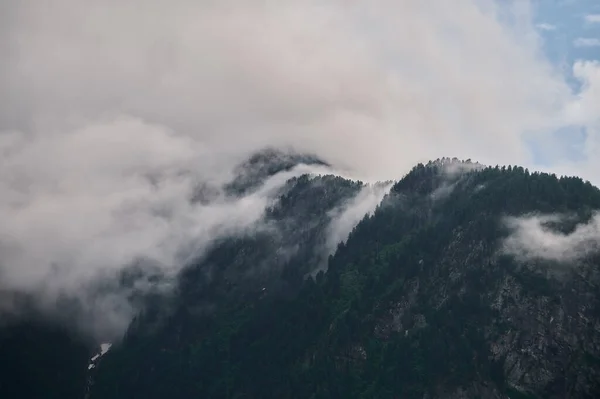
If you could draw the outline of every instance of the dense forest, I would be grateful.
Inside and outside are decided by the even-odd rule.
[[[367,215],[332,253],[324,245],[335,211],[357,195],[366,185],[334,176],[311,177],[306,175],[290,179],[265,218],[271,228],[221,240],[180,274],[177,292],[168,298],[153,298],[134,320],[125,335],[88,371],[85,346],[63,343],[65,363],[72,359],[72,385],[84,384],[87,398],[548,398],[600,398],[600,256],[591,251],[584,256],[559,260],[541,257],[522,258],[504,250],[503,242],[511,232],[505,218],[532,215],[570,215],[547,224],[546,229],[558,235],[568,234],[591,220],[600,208],[600,190],[581,179],[531,172],[521,167],[489,167],[448,158],[418,165],[394,185],[372,215]],[[247,182],[231,184],[231,191],[251,190],[254,185]],[[2,371],[11,365],[1,358]],[[267,169],[270,175],[282,168]]]

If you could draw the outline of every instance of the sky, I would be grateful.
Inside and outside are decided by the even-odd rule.
[[[122,305],[112,297],[87,298],[85,285],[101,276],[112,275],[140,257],[150,258],[166,270],[176,269],[179,250],[193,243],[199,252],[218,236],[254,226],[285,176],[279,176],[250,197],[233,199],[221,196],[212,204],[190,204],[188,198],[199,183],[209,182],[217,187],[231,177],[233,166],[250,153],[265,146],[285,146],[319,155],[342,174],[369,181],[401,178],[414,164],[446,156],[473,159],[485,164],[520,164],[530,169],[579,176],[600,186],[600,3],[594,0],[374,0],[367,2],[355,0],[88,0],[10,0],[0,2],[0,271],[0,288],[35,293],[48,305],[61,294],[78,295],[94,315]]]
[[[536,2],[537,10],[535,18],[535,24],[542,37],[543,42],[542,46],[544,53],[551,63],[564,71],[565,78],[574,91],[581,90],[581,83],[574,75],[572,67],[578,60],[593,61],[600,61],[600,3],[593,0],[566,0],[564,1],[540,1]],[[572,161],[584,160],[586,156],[585,147],[587,134],[587,130],[580,126],[569,126],[554,130],[553,137],[564,146],[563,158]],[[537,143],[530,143],[534,157],[534,164],[544,167],[552,166],[554,162],[552,155],[544,155],[542,150],[536,150],[541,146]],[[597,186],[599,183],[598,178],[591,169],[588,176]],[[578,174],[578,169],[574,166],[565,173]]]

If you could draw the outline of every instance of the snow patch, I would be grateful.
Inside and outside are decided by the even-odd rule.
[[[104,343],[100,345],[100,352],[94,355],[90,360],[90,362],[88,366],[88,370],[94,369],[96,365],[98,360],[109,351],[113,344],[109,343]]]

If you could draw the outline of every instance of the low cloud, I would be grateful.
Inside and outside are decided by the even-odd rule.
[[[440,201],[438,200],[446,199],[454,190],[456,186],[456,182],[451,183],[449,182],[443,182],[430,194],[430,198],[435,201]]]
[[[434,161],[433,164],[438,167],[441,173],[442,180],[436,188],[432,192],[429,197],[435,201],[442,200],[448,197],[454,190],[463,175],[469,172],[481,170],[486,166],[478,162],[472,162],[470,159],[465,161],[458,160],[457,158],[449,158],[445,157]]]
[[[532,215],[518,218],[514,217],[506,219],[506,224],[512,233],[504,240],[503,247],[504,252],[517,257],[522,260],[538,259],[565,262],[571,262],[583,259],[593,253],[600,251],[600,213],[596,213],[587,224],[578,224],[572,232],[564,234],[551,227],[563,223],[569,218],[564,215]]]
[[[301,174],[331,172],[325,167],[301,165],[271,177],[249,194],[239,197],[226,194],[222,186],[232,177],[232,170],[223,169],[221,160],[189,140],[161,127],[146,124],[139,120],[127,118],[117,121],[63,134],[59,140],[44,136],[31,139],[21,134],[1,136],[0,189],[2,195],[0,214],[0,291],[34,294],[39,306],[50,312],[60,307],[61,301],[77,300],[77,312],[86,328],[100,334],[115,332],[125,327],[135,308],[129,299],[135,292],[170,289],[169,282],[188,261],[201,255],[214,240],[224,236],[243,233],[254,228],[287,180]],[[143,271],[142,276],[158,276],[162,285],[157,285],[138,276],[131,287],[120,286],[119,279],[133,264]],[[209,182],[214,189],[210,201],[192,201],[198,185]]]
[[[444,176],[451,179],[458,177],[463,174],[469,172],[481,170],[485,168],[486,166],[478,162],[474,162],[469,159],[464,161],[462,161],[456,158],[441,158],[433,163],[438,166],[441,170]]]
[[[378,183],[374,184],[366,184],[354,198],[339,208],[335,209],[331,212],[332,221],[328,229],[326,249],[327,255],[333,254],[339,243],[345,242],[352,231],[365,216],[373,214],[377,207],[382,201],[385,195],[389,192],[394,183]]]

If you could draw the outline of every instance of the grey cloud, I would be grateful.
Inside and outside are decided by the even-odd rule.
[[[583,61],[574,66],[575,76],[584,82],[582,93],[573,93],[562,75],[540,56],[540,40],[525,1],[509,9],[492,0],[451,1],[267,1],[109,0],[100,2],[24,0],[0,4],[0,257],[3,287],[54,296],[59,292],[79,293],[100,276],[114,274],[139,257],[151,259],[167,275],[177,270],[179,263],[217,236],[253,226],[285,175],[278,175],[257,192],[239,199],[230,199],[217,189],[207,201],[190,202],[202,184],[217,188],[231,178],[233,167],[251,152],[265,146],[287,146],[319,156],[347,175],[367,180],[398,178],[416,163],[446,155],[478,159],[487,164],[530,162],[522,134],[549,131],[566,123],[589,125],[588,148],[593,149],[598,119],[598,64]],[[335,241],[369,208],[356,204],[331,230]],[[91,308],[118,308],[120,304],[109,297],[91,301]],[[507,9],[515,17],[511,26],[499,22]],[[367,197],[364,202],[372,205],[379,196]],[[597,171],[591,162],[585,170]]]
[[[2,85],[10,98],[0,112],[2,127],[44,134],[120,113],[164,126],[214,149],[259,147],[264,145],[290,144],[356,170],[367,177],[396,178],[397,169],[403,170],[424,159],[440,157],[440,148],[459,157],[477,157],[488,164],[526,161],[528,156],[519,138],[523,132],[541,130],[555,123],[561,107],[573,99],[567,85],[537,53],[539,42],[533,27],[526,24],[527,11],[516,7],[518,26],[501,26],[498,7],[493,1],[467,1],[451,5],[439,0],[431,3],[377,1],[368,3],[330,0],[325,2],[204,2],[110,1],[89,5],[75,1],[59,0],[50,4],[27,1],[13,3],[14,22],[3,27],[8,56],[2,58]]]
[[[50,313],[62,296],[78,298],[83,324],[105,325],[105,330],[94,328],[95,332],[107,333],[107,329],[120,330],[136,309],[127,300],[131,293],[115,287],[106,287],[100,292],[95,289],[95,282],[113,279],[122,271],[142,258],[145,268],[158,268],[165,284],[192,257],[199,256],[214,239],[254,228],[279,190],[288,179],[301,174],[330,172],[329,168],[301,165],[268,178],[256,191],[239,198],[224,195],[221,190],[210,202],[191,202],[197,183],[211,179],[218,191],[231,176],[213,156],[184,137],[176,137],[163,128],[147,125],[138,120],[125,119],[64,135],[59,140],[43,137],[31,141],[23,135],[3,136],[0,188],[4,195],[0,216],[3,221],[0,231],[0,268],[2,275],[0,290],[34,293],[41,305]],[[137,280],[136,290],[145,290]]]

